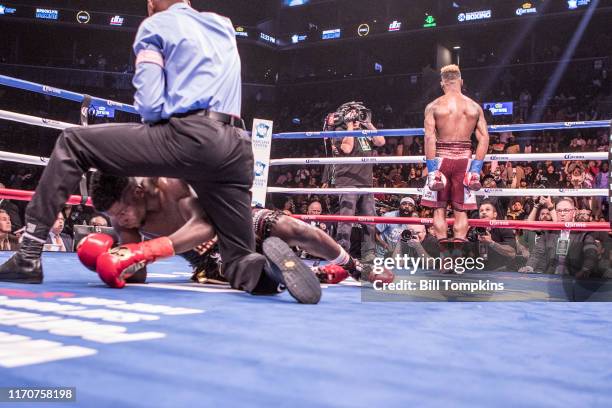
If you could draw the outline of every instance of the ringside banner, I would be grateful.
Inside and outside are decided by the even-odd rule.
[[[252,145],[254,157],[254,180],[252,190],[252,205],[255,206],[265,207],[269,168],[270,164],[270,157],[273,129],[273,122],[268,120],[258,119],[254,119],[252,130]]]

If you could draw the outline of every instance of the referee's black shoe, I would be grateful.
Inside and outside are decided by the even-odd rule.
[[[268,276],[275,281],[284,285],[292,296],[299,302],[305,304],[316,304],[320,301],[321,295],[321,289],[319,281],[314,272],[297,257],[287,244],[277,237],[270,237],[263,242],[263,253],[266,257],[268,261],[264,269]]]
[[[0,266],[0,282],[7,282],[27,284],[39,284],[43,282],[43,275],[41,261],[40,257],[29,259],[18,252],[11,257],[10,259]]]

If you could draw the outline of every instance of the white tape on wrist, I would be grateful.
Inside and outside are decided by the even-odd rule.
[[[164,68],[164,60],[162,54],[157,51],[148,49],[150,50],[145,49],[140,51],[137,56],[135,64],[137,67],[141,63],[152,63]]]

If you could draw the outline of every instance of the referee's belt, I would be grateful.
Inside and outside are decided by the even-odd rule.
[[[244,120],[239,117],[223,113],[207,110],[209,109],[203,109],[201,110],[194,110],[186,112],[172,115],[175,117],[181,118],[194,115],[210,118],[211,119],[222,123],[228,125],[246,130]]]

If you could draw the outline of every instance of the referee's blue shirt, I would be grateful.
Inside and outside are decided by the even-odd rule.
[[[139,28],[133,47],[136,58],[136,66],[133,84],[136,89],[134,106],[146,123],[154,123],[169,118],[173,115],[199,109],[205,109],[240,116],[241,110],[241,64],[237,48],[234,27],[229,19],[213,13],[200,13],[183,3],[176,3],[165,11],[157,13],[143,21]]]

